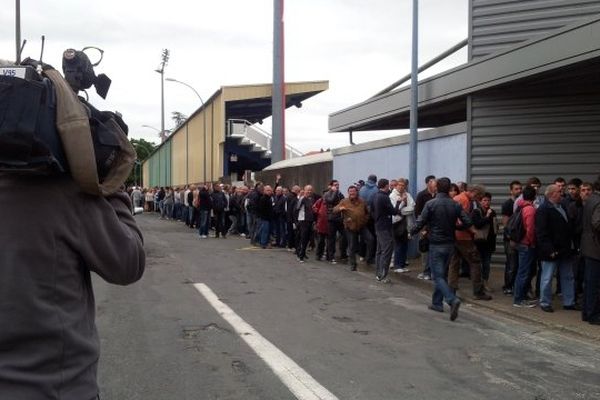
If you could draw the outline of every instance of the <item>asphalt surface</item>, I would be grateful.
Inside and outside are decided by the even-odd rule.
[[[215,399],[292,399],[297,398],[271,369],[240,337],[194,287],[193,283],[205,283],[229,307],[339,399],[381,400],[386,399],[600,399],[600,343],[578,339],[468,306],[462,307],[457,321],[449,322],[449,311],[438,313],[426,309],[430,296],[421,288],[405,283],[381,284],[369,273],[347,271],[344,264],[332,265],[315,261],[299,264],[291,253],[279,249],[265,250],[251,249],[248,240],[236,237],[225,239],[199,239],[197,233],[176,222],[159,220],[153,213],[136,216],[144,234],[147,253],[147,269],[141,281],[129,287],[111,286],[95,278],[97,319],[102,351],[99,370],[102,400]]]

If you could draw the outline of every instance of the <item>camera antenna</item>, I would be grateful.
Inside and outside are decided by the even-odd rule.
[[[42,35],[41,38],[41,51],[39,61],[41,65],[42,62],[44,50],[45,40],[45,35]]]

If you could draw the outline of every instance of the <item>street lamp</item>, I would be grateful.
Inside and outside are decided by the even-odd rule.
[[[199,99],[201,103],[201,105],[204,105],[204,102],[199,94],[196,89],[195,89],[190,85],[186,83],[173,78],[165,78],[165,80],[171,82],[175,82],[183,85],[191,89],[196,95]]]
[[[159,129],[149,125],[144,125],[146,124],[140,126],[142,127],[149,128],[154,130],[158,132],[159,134],[161,131]]]
[[[161,63],[158,69],[154,70],[161,75],[161,140],[165,141],[163,140],[166,138],[162,135],[165,131],[165,125],[164,102],[164,71],[165,67],[168,62],[170,53],[168,49],[163,49],[161,57]]]

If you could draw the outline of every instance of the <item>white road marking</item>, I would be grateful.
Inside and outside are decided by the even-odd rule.
[[[238,334],[253,350],[273,371],[295,396],[298,400],[337,400],[339,399],[320,384],[290,358],[270,342],[232,310],[229,306],[220,301],[216,294],[206,285],[202,283],[196,283],[194,286],[223,318],[231,325]]]

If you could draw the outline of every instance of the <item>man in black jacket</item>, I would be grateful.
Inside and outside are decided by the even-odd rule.
[[[398,200],[394,206],[391,202],[389,196],[389,181],[383,178],[379,180],[377,186],[379,190],[373,197],[372,202],[372,211],[376,234],[376,279],[380,282],[388,283],[391,281],[387,278],[390,263],[393,252],[393,234],[392,215],[401,215],[401,204],[406,204],[406,200]]]
[[[273,219],[273,201],[272,203],[273,190],[271,186],[267,185],[263,187],[263,192],[258,199],[256,209],[258,236],[258,244],[264,249],[270,247],[269,241],[270,239],[270,223]]]
[[[313,187],[310,185],[306,185],[302,195],[298,197],[295,210],[295,221],[298,232],[296,251],[299,263],[303,263],[306,258],[306,250],[310,240],[310,236],[315,218],[313,211],[313,205],[315,201],[313,191]]]
[[[335,259],[337,235],[339,231],[340,237],[340,259],[347,259],[347,242],[342,217],[340,213],[334,213],[333,209],[344,199],[344,195],[339,190],[339,182],[336,180],[332,180],[329,185],[329,189],[323,196],[323,201],[326,203],[327,211],[328,233],[327,244],[326,260],[334,264],[337,263]]]
[[[600,325],[600,176],[597,181],[593,184],[593,193],[584,199],[583,220],[583,229],[581,241],[581,252],[585,259],[584,301],[582,319],[594,325]]]
[[[451,182],[449,178],[440,178],[437,182],[437,194],[435,198],[426,203],[422,212],[415,225],[410,232],[411,236],[416,234],[427,225],[429,233],[429,260],[435,287],[432,298],[432,303],[429,307],[433,311],[443,312],[443,299],[451,308],[450,318],[453,322],[457,318],[460,301],[449,287],[447,281],[448,266],[454,251],[456,220],[462,221],[461,229],[472,229],[472,222],[470,218],[464,211],[461,206],[448,196]]]
[[[221,233],[223,238],[226,238],[225,211],[228,207],[228,202],[227,198],[223,192],[222,187],[218,184],[213,185],[213,192],[211,195],[212,208],[214,216],[215,222],[215,237],[219,238]]]
[[[547,187],[545,195],[547,200],[537,209],[535,225],[537,254],[541,264],[540,289],[540,308],[546,312],[553,312],[552,301],[552,282],[555,271],[559,270],[561,283],[563,308],[569,310],[575,310],[573,266],[573,237],[566,210],[561,205],[562,191],[559,186],[552,184]]]
[[[286,237],[286,209],[285,211],[286,197],[283,193],[284,189],[280,186],[275,188],[275,193],[273,197],[273,219],[272,221],[274,225],[271,230],[274,231],[275,237],[275,243],[276,247],[285,247]]]

